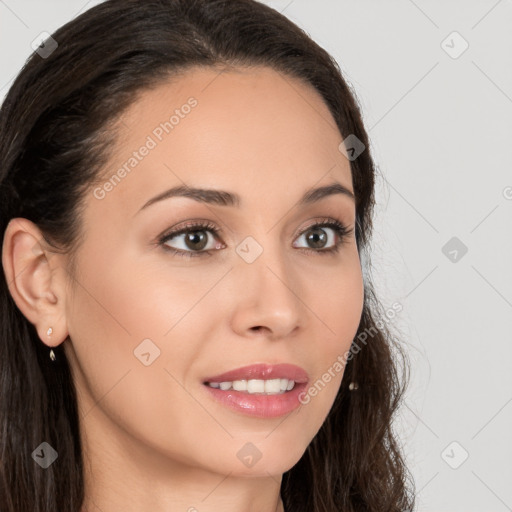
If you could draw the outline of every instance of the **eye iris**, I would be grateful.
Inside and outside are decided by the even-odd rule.
[[[310,235],[307,235],[307,239],[308,243],[312,243],[315,248],[320,248],[324,246],[327,240],[327,236],[322,228],[316,227],[318,228],[314,228],[309,231]],[[322,243],[318,244],[319,240]]]
[[[186,242],[187,246],[191,249],[198,250],[203,250],[207,243],[207,237],[204,231],[194,231],[186,234]],[[192,242],[192,246],[189,245],[189,242]],[[199,246],[194,244],[198,243],[199,241]]]

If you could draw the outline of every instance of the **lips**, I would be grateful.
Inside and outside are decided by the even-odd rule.
[[[292,380],[299,384],[308,382],[309,378],[307,372],[300,367],[290,364],[255,364],[242,367],[229,371],[225,373],[206,378],[203,383],[217,383],[256,379],[263,380],[278,379],[276,378]]]

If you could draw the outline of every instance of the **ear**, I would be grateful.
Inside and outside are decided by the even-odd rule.
[[[68,335],[65,313],[65,269],[59,265],[59,258],[56,253],[51,251],[38,227],[32,222],[24,218],[12,218],[5,230],[2,251],[2,263],[9,290],[16,304],[27,320],[35,326],[41,340],[50,347],[54,347],[60,344]],[[51,326],[52,334],[48,336],[47,331]]]

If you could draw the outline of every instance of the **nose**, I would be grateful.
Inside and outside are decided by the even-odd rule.
[[[232,278],[236,284],[232,325],[233,330],[244,337],[264,336],[272,340],[285,338],[291,336],[299,327],[303,327],[306,321],[305,306],[300,296],[302,292],[300,282],[291,265],[287,263],[283,254],[267,248],[250,264],[241,258],[236,263],[232,273]]]

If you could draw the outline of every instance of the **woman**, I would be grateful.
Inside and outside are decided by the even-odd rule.
[[[397,374],[402,350],[393,340],[371,286],[368,255],[374,199],[374,169],[359,109],[334,60],[300,29],[272,8],[251,0],[107,0],[57,30],[32,57],[13,84],[3,104],[0,119],[2,263],[5,277],[1,285],[1,424],[0,493],[2,511],[246,511],[402,511],[413,507],[408,473],[390,423],[406,387]]]

